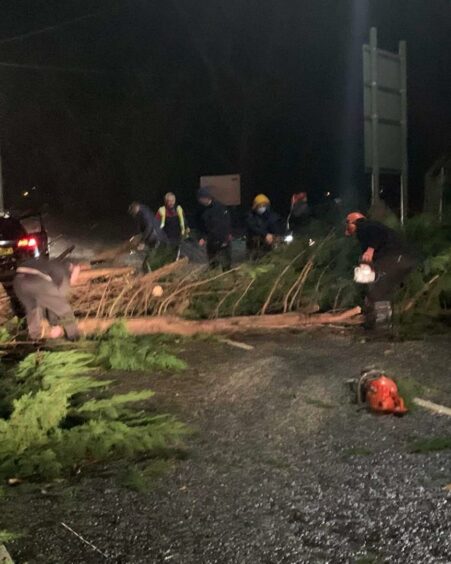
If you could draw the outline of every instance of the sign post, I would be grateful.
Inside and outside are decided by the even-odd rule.
[[[370,44],[363,46],[364,115],[365,169],[371,173],[372,199],[373,204],[380,200],[380,175],[385,174],[398,174],[400,178],[400,207],[401,223],[403,223],[407,214],[408,198],[408,166],[407,143],[407,101],[406,42],[400,41],[398,54],[379,49],[377,38],[377,29],[373,27],[370,31]]]
[[[379,151],[378,128],[379,124],[378,107],[378,67],[377,60],[378,56],[377,49],[377,32],[376,28],[371,28],[370,33],[371,86],[371,140],[372,156],[371,160],[372,172],[372,205],[379,201],[380,181],[379,156]]]
[[[407,142],[407,81],[406,58],[406,41],[399,41],[400,72],[401,86],[400,92],[401,104],[401,134],[402,152],[401,175],[401,223],[404,224],[404,221],[407,214],[408,204],[408,165]]]

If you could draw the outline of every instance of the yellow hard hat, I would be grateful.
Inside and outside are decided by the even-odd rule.
[[[259,194],[254,198],[253,205],[253,209],[257,208],[259,206],[264,206],[264,205],[268,206],[270,205],[270,201],[268,197],[264,194]]]

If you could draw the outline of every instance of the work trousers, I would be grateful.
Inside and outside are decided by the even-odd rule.
[[[206,247],[208,260],[210,268],[213,269],[221,267],[224,272],[231,269],[232,257],[232,251],[231,244],[229,243],[224,244],[216,242],[207,241]]]
[[[143,265],[143,271],[146,273],[156,270],[176,260],[178,255],[179,248],[171,243],[160,243],[152,247],[147,247],[146,254]]]
[[[365,327],[370,328],[375,326],[378,316],[378,306],[391,310],[390,304],[392,301],[396,292],[400,287],[405,278],[413,271],[416,265],[416,261],[412,256],[403,254],[392,254],[380,258],[375,261],[373,266],[376,273],[376,279],[374,283],[368,285],[367,290],[365,304]],[[382,304],[388,304],[383,307]]]
[[[68,288],[59,288],[52,282],[44,279],[37,275],[18,273],[14,281],[13,286],[15,294],[25,309],[26,316],[27,320],[28,332],[31,339],[36,340],[42,338],[42,320],[47,317],[51,325],[62,325],[69,339],[76,339],[79,335],[75,317],[64,290]]]
[[[262,258],[266,255],[273,250],[273,245],[268,245],[265,240],[264,236],[260,237],[248,237],[246,243],[247,259],[251,261],[256,261]]]

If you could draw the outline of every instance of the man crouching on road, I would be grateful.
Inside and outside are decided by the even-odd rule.
[[[69,290],[71,285],[75,284],[80,271],[80,267],[69,262],[40,258],[23,261],[17,269],[13,285],[14,292],[25,309],[29,336],[33,340],[43,339],[43,331],[42,322],[47,313],[48,319],[51,326],[49,338],[61,338],[65,333],[68,340],[77,340],[79,336],[76,320],[68,299]]]
[[[346,218],[346,236],[356,236],[360,244],[362,252],[361,262],[371,265],[375,273],[375,279],[373,283],[368,284],[365,302],[365,327],[372,330],[378,325],[382,326],[390,323],[392,315],[392,306],[391,302],[395,293],[399,288],[404,280],[414,269],[417,261],[399,234],[392,229],[379,222],[370,220],[359,212],[352,212]]]

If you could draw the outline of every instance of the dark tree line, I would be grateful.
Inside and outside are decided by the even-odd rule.
[[[115,2],[84,2],[87,11],[104,10],[99,17],[57,31],[0,46],[0,60],[70,68],[66,71],[0,68],[1,131],[4,173],[8,200],[20,200],[20,193],[37,184],[44,200],[67,211],[76,209],[105,214],[122,210],[130,199],[137,198],[156,206],[166,190],[176,190],[189,206],[201,174],[242,172],[245,204],[255,192],[268,192],[279,207],[286,206],[293,190],[308,189],[314,200],[326,190],[338,191],[365,183],[361,168],[360,94],[355,100],[351,117],[344,116],[345,76],[355,81],[357,95],[361,69],[347,73],[349,34],[353,32],[352,2],[331,0],[310,1],[172,0],[165,3],[121,0]],[[431,3],[419,0],[382,1],[369,3],[368,22],[360,22],[356,44],[364,43],[370,25],[379,25],[381,43],[394,49],[398,39],[406,38],[409,46],[412,178],[421,187],[423,173],[436,155],[446,149],[446,121],[450,119],[451,86],[445,68],[451,47],[447,31],[448,0]],[[33,2],[42,9],[31,12],[13,6],[4,10],[19,31],[79,15],[81,3],[50,1]],[[343,143],[351,143],[349,178],[339,179]],[[2,36],[11,35],[11,26],[1,29]],[[102,72],[79,72],[79,69],[96,69]]]

